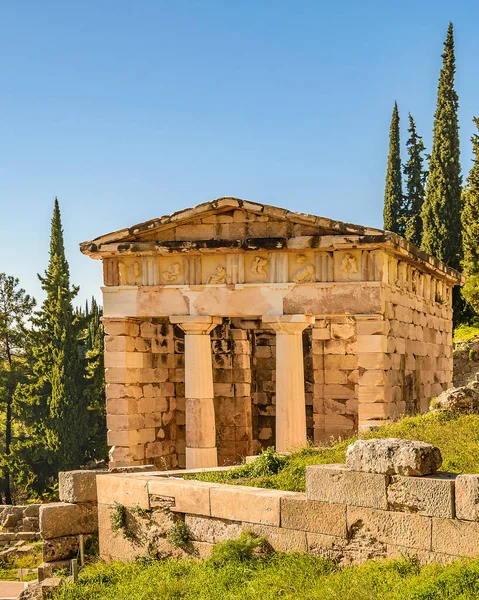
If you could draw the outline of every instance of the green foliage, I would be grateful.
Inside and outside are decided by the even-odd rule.
[[[431,565],[420,567],[416,559],[369,561],[363,565],[340,569],[334,561],[298,553],[287,554],[277,553],[239,558],[230,552],[221,564],[214,557],[202,561],[182,560],[142,561],[135,563],[94,564],[82,570],[77,584],[69,584],[59,589],[54,595],[54,600],[142,600],[158,598],[169,600],[273,600],[280,598],[287,600],[471,600],[479,597],[479,560],[461,560],[448,565]]]
[[[473,323],[471,324],[462,324],[454,329],[453,338],[453,343],[467,342],[479,336],[479,322]]]
[[[214,546],[212,551],[211,560],[212,564],[217,567],[221,567],[229,563],[244,563],[252,560],[263,554],[267,553],[268,549],[267,543],[264,537],[259,537],[248,531],[243,531],[237,539],[227,540]]]
[[[463,257],[462,264],[463,270],[466,275],[479,274],[479,246],[478,242],[479,236],[479,136],[476,132],[471,138],[473,155],[473,164],[468,176],[463,196],[464,200],[462,214],[463,240]],[[472,119],[479,131],[479,118],[475,117]]]
[[[9,463],[11,459],[11,451],[14,421],[13,408],[13,397],[18,384],[24,380],[27,371],[25,357],[28,339],[25,326],[30,318],[35,303],[34,299],[27,295],[23,289],[19,287],[19,279],[0,272],[0,401],[5,407],[5,440],[2,464],[3,468],[3,478],[1,490],[5,495],[5,503],[12,504],[12,495]]]
[[[462,295],[465,300],[470,307],[475,311],[475,313],[479,314],[479,272],[468,276],[464,285],[461,290]]]
[[[383,213],[384,225],[384,229],[403,235],[403,202],[400,147],[399,114],[397,104],[395,101],[390,128],[390,140],[384,199],[384,209]]]
[[[404,217],[404,237],[413,244],[420,246],[422,237],[422,223],[421,214],[425,193],[425,182],[427,177],[427,173],[424,169],[423,164],[424,159],[422,155],[425,149],[422,137],[417,134],[416,127],[413,117],[409,113],[409,127],[408,131],[410,136],[407,142],[408,154],[408,161],[404,167],[404,173],[406,176],[406,188],[407,192],[405,200]]]
[[[18,554],[14,553],[0,559],[0,580],[18,580],[18,569],[35,569],[42,561],[42,547],[41,543],[35,543],[31,552]],[[22,579],[27,580],[36,578],[36,575]]]
[[[128,512],[127,508],[123,505],[116,502],[110,512],[110,518],[111,528],[113,532],[117,533],[121,533],[124,538],[130,540],[135,537],[133,532],[130,528],[128,522]]]
[[[439,80],[436,112],[434,120],[434,135],[425,200],[421,214],[423,225],[422,249],[455,268],[459,268],[462,254],[461,210],[462,206],[461,195],[461,186],[462,182],[460,160],[458,114],[458,97],[454,87],[455,65],[453,25],[450,23],[444,47],[443,62]]]
[[[173,546],[178,547],[182,547],[186,545],[191,539],[191,535],[189,530],[187,526],[183,520],[178,520],[174,522],[172,527],[168,533],[167,539]]]

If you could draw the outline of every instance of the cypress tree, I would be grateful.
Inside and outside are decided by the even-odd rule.
[[[427,174],[423,167],[423,154],[425,147],[421,137],[417,133],[415,122],[411,114],[409,112],[409,138],[406,144],[408,149],[408,160],[404,167],[404,173],[406,176],[406,188],[407,190],[405,206],[405,226],[404,237],[409,241],[418,246],[421,244],[422,234],[422,223],[421,214],[425,193],[425,182]]]
[[[50,254],[49,264],[44,276],[38,275],[46,297],[33,322],[34,327],[31,333],[31,350],[32,372],[29,383],[21,387],[18,394],[18,401],[29,413],[30,429],[26,446],[30,455],[23,458],[35,475],[34,487],[41,490],[48,486],[48,479],[56,476],[58,471],[78,468],[83,463],[87,434],[87,414],[83,391],[84,385],[84,370],[78,346],[81,321],[73,309],[72,302],[78,291],[77,287],[70,287],[69,268],[65,253],[60,211],[58,201],[55,197],[54,209],[51,227]]]
[[[476,132],[471,139],[473,147],[473,165],[469,173],[463,196],[462,224],[463,258],[462,263],[463,271],[467,278],[466,283],[462,289],[462,294],[470,306],[477,312],[479,312],[479,200],[479,136]],[[479,118],[475,117],[472,119],[479,131]]]
[[[422,249],[455,268],[460,268],[462,250],[461,231],[461,177],[458,118],[458,96],[454,88],[455,64],[453,26],[450,22],[446,40],[444,44],[443,63],[439,79],[437,105],[434,120],[434,135],[426,193],[421,215],[423,223]]]
[[[389,151],[386,177],[383,218],[384,222],[384,229],[401,235],[403,228],[401,224],[401,219],[403,211],[403,200],[400,150],[400,136],[399,123],[400,121],[397,102],[395,102],[393,110],[390,128],[389,145]]]

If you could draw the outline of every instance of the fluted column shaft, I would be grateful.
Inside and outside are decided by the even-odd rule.
[[[210,332],[222,319],[218,317],[198,316],[173,316],[169,319],[180,326],[185,333],[185,407],[186,429],[186,468],[217,467],[217,457],[213,381]]]
[[[304,366],[302,333],[304,329],[314,322],[314,318],[306,315],[288,315],[280,316],[266,315],[262,317],[264,323],[268,323],[276,332],[276,449],[280,452],[287,452],[305,446],[307,441],[306,430],[306,413],[304,375]]]

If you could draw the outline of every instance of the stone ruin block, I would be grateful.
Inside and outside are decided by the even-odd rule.
[[[346,458],[346,466],[352,470],[373,473],[380,473],[390,475],[421,476],[434,473],[439,469],[442,463],[442,457],[439,449],[427,443],[394,438],[359,440],[348,447]]]

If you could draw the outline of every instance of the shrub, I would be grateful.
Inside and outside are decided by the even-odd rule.
[[[182,547],[186,545],[191,539],[191,535],[189,530],[187,526],[184,521],[178,519],[173,525],[167,536],[168,540],[173,546],[178,547]]]
[[[267,553],[267,543],[264,537],[259,537],[250,532],[246,531],[241,533],[237,539],[231,540],[227,540],[218,544],[213,547],[211,559],[211,563],[217,567],[223,566],[229,563],[243,563],[251,560],[261,554]]]

